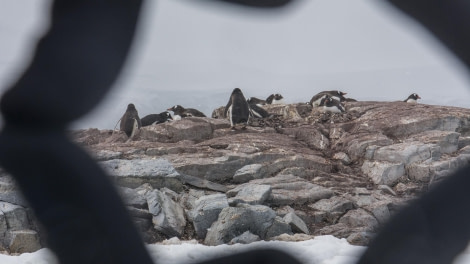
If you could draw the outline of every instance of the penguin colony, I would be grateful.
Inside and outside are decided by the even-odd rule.
[[[231,130],[237,130],[238,126],[245,130],[250,118],[267,118],[273,116],[262,107],[269,104],[282,104],[284,97],[278,93],[269,95],[265,100],[254,97],[246,99],[240,88],[235,88],[230,95],[228,102],[224,110],[224,117],[230,119]],[[180,105],[173,106],[158,114],[150,114],[140,119],[135,105],[130,103],[120,121],[120,130],[124,132],[131,139],[135,136],[136,132],[142,127],[159,124],[188,117],[207,117],[203,112],[193,108],[186,108]],[[347,93],[335,90],[323,91],[315,94],[307,104],[320,108],[325,112],[336,113],[340,114],[346,112],[344,102],[353,102],[357,100],[344,97]],[[418,94],[412,93],[402,102],[411,103],[417,103],[417,100],[422,98]],[[173,111],[173,116],[169,113]]]

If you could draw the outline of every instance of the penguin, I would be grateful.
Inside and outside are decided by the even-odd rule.
[[[414,93],[412,94],[408,97],[408,98],[404,100],[404,102],[409,103],[417,103],[417,100],[422,98],[418,95],[419,94]]]
[[[283,96],[280,94],[271,94],[266,100],[267,104],[282,104],[282,102]]]
[[[346,111],[344,107],[341,103],[341,102],[337,100],[332,98],[327,95],[326,97],[321,100],[321,102],[319,106],[323,106],[323,110],[326,112],[337,113],[342,113]]]
[[[324,91],[320,92],[313,96],[308,104],[309,104],[312,106],[319,106],[322,99],[327,95],[333,99],[334,99],[341,102],[346,101],[348,100],[343,96],[347,94],[347,93],[335,90],[331,90],[333,91]]]
[[[136,109],[134,104],[130,103],[127,107],[126,111],[122,117],[121,116],[120,126],[120,130],[125,132],[128,137],[131,138],[135,135],[136,131],[141,128],[141,121],[138,115],[138,111]]]
[[[247,101],[249,105],[256,105],[260,106],[265,105],[267,104],[266,100],[259,99],[255,97],[250,97]]]
[[[232,130],[236,129],[235,127],[238,123],[243,125],[242,129],[245,129],[250,116],[250,108],[242,92],[239,88],[235,88],[232,92],[224,111],[224,116],[229,118]]]
[[[172,107],[167,109],[167,111],[172,111],[174,114],[174,119],[177,120],[178,120],[185,117],[206,117],[206,115],[199,111],[195,109],[191,108],[185,108],[180,105],[176,105]]]
[[[141,123],[142,127],[149,126],[155,124],[163,123],[167,121],[173,120],[172,116],[171,115],[168,111],[164,111],[159,114],[151,114],[146,116],[141,119]]]
[[[258,118],[266,118],[270,116],[270,114],[264,109],[263,108],[256,104],[249,104],[250,115],[253,117]]]

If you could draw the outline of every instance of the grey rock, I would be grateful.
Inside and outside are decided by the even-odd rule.
[[[412,164],[406,167],[406,171],[410,179],[420,182],[428,183],[433,181],[437,181],[448,176],[457,170],[467,165],[470,161],[470,154],[461,154],[456,157],[452,157],[429,163],[424,163]]]
[[[405,174],[405,170],[404,163],[394,163],[374,161],[365,160],[361,168],[364,174],[368,175],[372,180],[376,184],[394,185],[399,179],[401,177]]]
[[[378,226],[378,222],[376,218],[363,209],[359,208],[360,209],[352,210],[348,211],[344,216],[340,218],[339,223],[342,223],[347,225],[347,226],[355,228],[356,227],[365,227],[368,231],[372,231],[376,229]]]
[[[230,242],[234,238],[242,234],[247,231],[249,231],[254,234],[260,236],[261,239],[265,239],[267,230],[269,228],[273,225],[276,216],[274,211],[269,207],[261,205],[247,205],[243,204],[236,207],[227,207],[223,209],[219,215],[218,220],[212,224],[211,228],[208,231],[204,243],[213,246]]]
[[[225,192],[229,189],[226,186],[207,180],[192,176],[184,174],[179,174],[176,178],[180,179],[183,184],[191,185],[199,188],[212,190],[215,191],[221,192]]]
[[[270,196],[272,191],[271,186],[267,185],[249,184],[244,184],[238,186],[231,190],[227,192],[227,196],[230,197],[229,201],[229,205],[234,206],[240,203],[245,203],[254,205],[255,204],[263,204]]]
[[[119,187],[118,189],[123,199],[124,204],[127,205],[138,208],[146,208],[147,206],[147,201],[145,197],[145,196],[139,194],[137,190],[125,187]]]
[[[294,136],[298,140],[306,143],[310,147],[314,149],[320,150],[324,150],[330,148],[330,142],[327,136],[323,135],[320,130],[316,127],[308,126],[302,126],[304,127],[289,128],[283,129],[283,133]]]
[[[272,239],[273,237],[277,237],[283,234],[291,235],[293,234],[292,229],[290,224],[285,222],[281,217],[277,216],[274,219],[273,224],[266,230],[266,234],[264,239]]]
[[[383,224],[387,222],[390,218],[391,214],[389,209],[389,205],[392,203],[389,201],[386,201],[382,202],[378,202],[365,207],[366,210],[372,213],[372,214],[377,220],[379,224]]]
[[[0,211],[0,240],[4,240],[8,227],[5,215],[4,213]],[[1,241],[3,242],[5,241]],[[0,244],[1,246],[1,242]]]
[[[333,159],[335,160],[339,160],[341,162],[345,165],[350,165],[352,162],[348,155],[346,153],[342,152],[338,152],[333,155]]]
[[[374,238],[376,234],[371,232],[363,231],[361,232],[357,232],[353,233],[347,237],[347,240],[350,244],[355,245],[368,245],[373,238]]]
[[[22,193],[20,191],[12,190],[14,191],[9,191],[0,193],[0,201],[9,203],[25,207],[28,207],[28,203],[27,202],[24,198]]]
[[[7,239],[6,241],[9,249],[11,253],[19,253],[17,254],[26,253],[31,253],[41,249],[41,246],[38,233],[33,230],[18,230],[14,231],[8,231]]]
[[[212,138],[215,129],[227,128],[231,126],[228,122],[220,120],[208,118],[194,117],[191,117],[173,122],[168,122],[154,126],[142,127],[140,137],[144,140],[163,142],[178,142],[184,140],[188,140],[198,142]]]
[[[257,235],[255,235],[248,231],[247,231],[242,234],[241,235],[234,238],[228,243],[231,244],[238,244],[236,243],[243,244],[248,244],[253,242],[260,241],[260,237]]]
[[[261,164],[251,164],[243,167],[236,171],[233,177],[233,181],[236,183],[240,183],[247,182],[251,180],[256,179],[263,178],[263,173],[262,168],[265,167]]]
[[[171,164],[166,159],[156,159],[146,160],[142,159],[136,160],[124,160],[116,159],[107,161],[100,162],[101,166],[114,177],[118,185],[130,188],[135,188],[145,183],[151,184],[153,188],[161,188],[166,187],[176,191],[182,191],[182,183],[178,178],[179,174]]]
[[[393,140],[384,135],[375,133],[349,136],[346,136],[340,139],[339,142],[340,144],[343,140],[346,147],[346,152],[353,161],[363,158],[365,156],[366,150],[369,146],[385,146],[393,144]]]
[[[346,198],[338,196],[333,196],[332,198],[328,199],[323,199],[313,204],[309,205],[309,207],[313,209],[318,211],[322,211],[330,213],[340,213],[342,214],[354,208],[354,205],[352,201]]]
[[[452,153],[456,152],[459,148],[459,141],[460,133],[455,132],[451,131],[444,131],[432,130],[430,131],[426,131],[422,133],[410,137],[405,141],[411,143],[414,141],[418,141],[424,143],[429,143],[439,145],[441,153]]]
[[[96,160],[101,161],[109,160],[113,159],[117,159],[121,158],[122,154],[121,152],[112,151],[108,150],[99,150],[93,155]]]
[[[294,233],[303,233],[309,235],[310,233],[308,228],[304,221],[298,217],[295,213],[292,212],[283,217],[284,222],[285,222],[290,225],[291,228]]]
[[[435,144],[425,144],[417,142],[406,142],[408,143],[395,144],[379,148],[375,151],[372,158],[373,160],[389,162],[390,163],[402,163],[406,165],[416,162],[424,161],[429,159],[432,160],[438,160],[441,155],[441,150],[439,146]]]
[[[184,215],[184,210],[179,204],[172,200],[169,196],[162,192],[158,190],[154,190],[147,195],[147,200],[149,211],[153,216],[152,221],[154,225],[155,229],[169,236],[181,236],[183,232],[186,222]]]
[[[0,202],[0,211],[4,214],[7,225],[9,230],[13,231],[18,230],[29,229],[30,227],[29,221],[28,218],[28,214],[25,208],[20,206],[4,202]]]
[[[460,136],[459,138],[458,145],[458,149],[461,149],[466,147],[470,145],[470,137],[467,136],[465,137]]]
[[[206,236],[208,228],[217,220],[222,209],[229,206],[226,195],[224,194],[214,194],[212,195],[203,196],[196,200],[194,204],[194,208],[188,212],[188,219],[192,221],[198,238],[202,239]]]
[[[278,175],[278,176],[270,178],[255,180],[251,181],[250,183],[270,185],[272,189],[271,197],[267,201],[268,204],[281,206],[291,204],[301,204],[314,202],[323,199],[329,198],[333,196],[333,192],[331,190],[312,183],[301,178],[291,175]]]

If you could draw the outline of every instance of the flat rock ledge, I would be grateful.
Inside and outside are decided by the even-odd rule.
[[[71,138],[93,156],[115,182],[132,217],[147,243],[166,243],[170,241],[190,240],[209,245],[248,243],[261,240],[301,241],[320,235],[333,235],[357,245],[367,245],[380,227],[398,210],[458,169],[468,165],[470,160],[470,109],[397,102],[348,102],[344,114],[329,114],[304,104],[268,105],[265,109],[273,115],[269,119],[252,119],[246,130],[230,130],[229,122],[222,118],[189,118],[143,128],[131,141],[120,131],[91,129],[70,131]],[[8,174],[0,170],[0,250],[10,253],[32,252],[44,246],[43,235],[30,210]],[[220,109],[215,109],[212,117],[220,117]]]

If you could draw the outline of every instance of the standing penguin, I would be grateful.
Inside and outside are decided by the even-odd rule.
[[[132,103],[127,106],[127,110],[121,118],[120,125],[120,130],[125,132],[128,137],[131,138],[134,136],[137,131],[137,130],[141,128],[141,122],[134,104],[133,105]]]
[[[242,92],[239,88],[235,88],[232,93],[224,111],[224,116],[226,117],[228,116],[231,124],[231,128],[235,131],[235,125],[239,124],[243,124],[242,130],[243,128],[244,130],[249,119],[250,113],[249,106]]]

